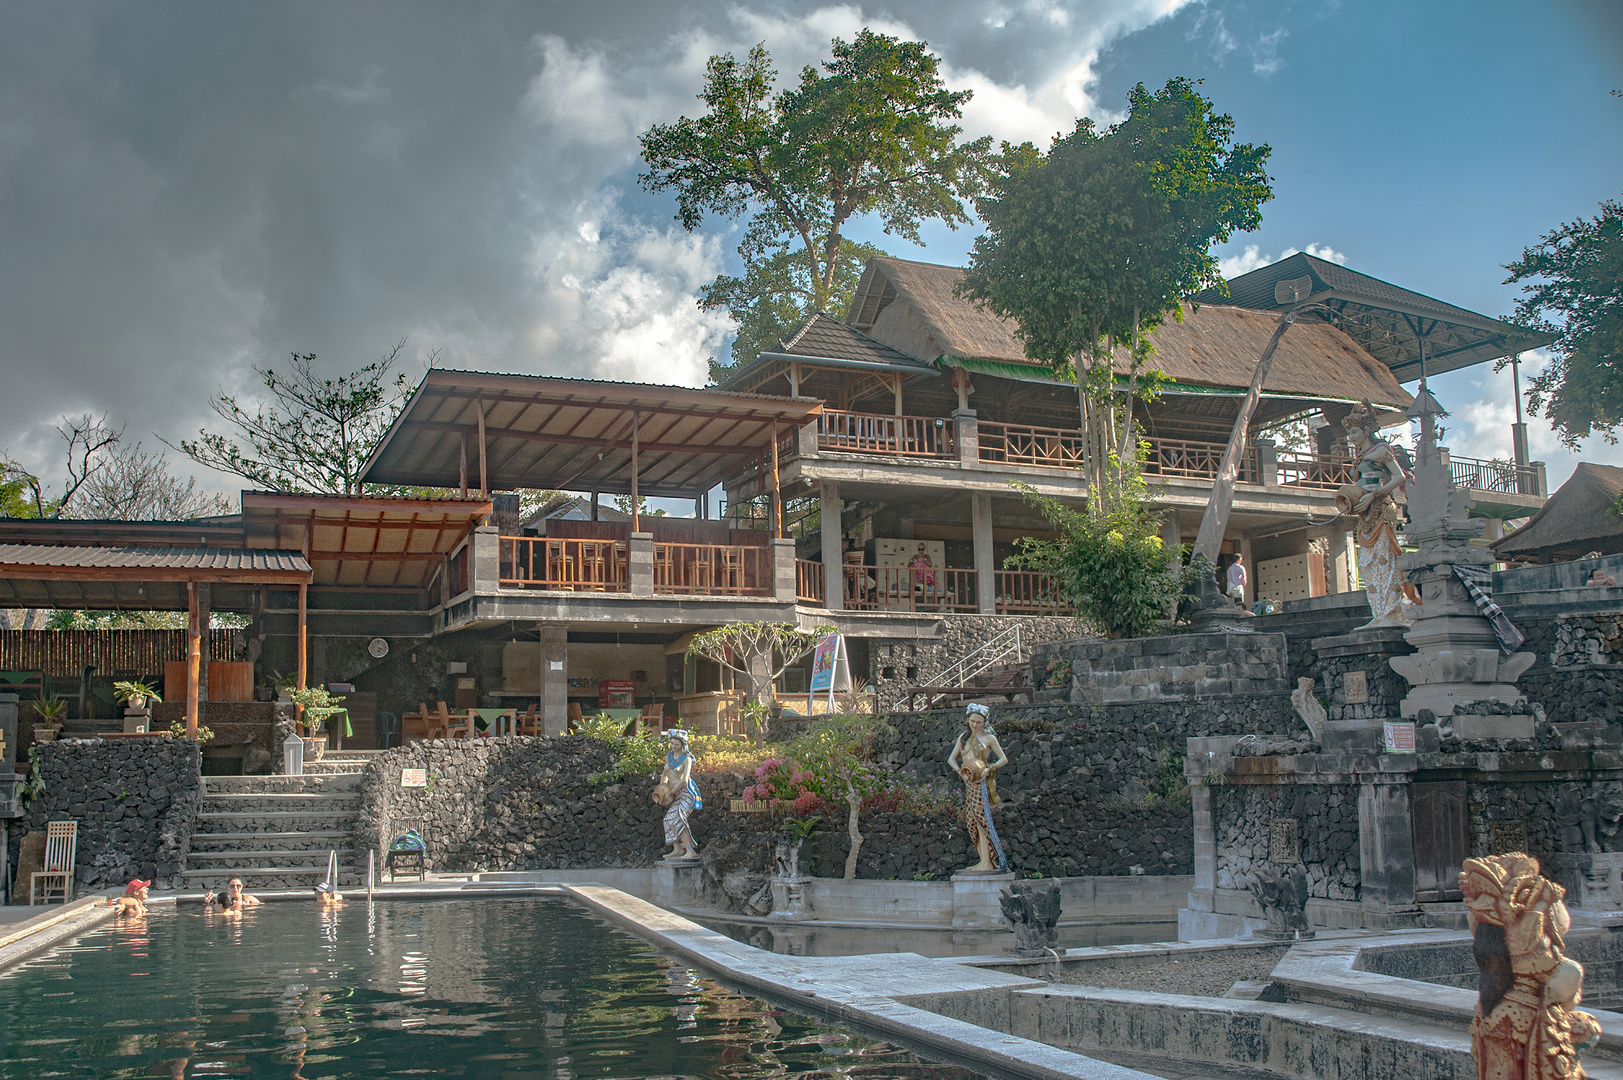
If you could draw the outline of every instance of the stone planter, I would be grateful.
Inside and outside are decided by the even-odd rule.
[[[36,725],[34,729],[33,738],[36,743],[55,742],[60,731],[60,726]]]
[[[303,737],[304,749],[304,760],[308,762],[321,762],[326,746],[326,736],[324,730],[313,737],[307,736]]]

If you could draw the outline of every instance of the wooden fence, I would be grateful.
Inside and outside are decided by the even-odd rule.
[[[179,629],[110,629],[104,630],[0,630],[0,671],[41,671],[50,678],[78,678],[85,666],[95,666],[97,676],[143,677],[162,676],[165,663],[187,659],[186,631]],[[217,628],[208,633],[210,660],[235,660],[234,630]]]

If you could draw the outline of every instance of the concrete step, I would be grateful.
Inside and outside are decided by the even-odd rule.
[[[326,879],[326,867],[324,862],[320,867],[255,867],[236,869],[187,870],[182,873],[183,880],[193,887],[221,888],[234,876],[242,879],[247,890],[275,888],[308,888]],[[338,881],[341,887],[361,885],[364,878],[364,870],[359,870],[340,862]]]
[[[321,830],[317,831],[193,833],[192,850],[195,854],[198,850],[216,851],[245,846],[257,846],[292,851],[328,849],[350,843],[354,834],[346,830]]]
[[[297,811],[335,813],[353,812],[360,808],[361,796],[359,792],[328,794],[271,794],[205,795],[200,812],[205,814],[216,813],[246,814],[251,813],[276,813]]]
[[[194,836],[223,833],[266,833],[351,831],[358,817],[358,812],[308,811],[252,812],[204,812],[199,815]]]
[[[207,853],[190,852],[187,857],[185,870],[229,874],[245,869],[282,868],[302,870],[326,867],[330,853],[335,849],[341,866],[354,866],[356,861],[353,848],[343,847],[334,849],[299,851],[271,850],[243,850]]]
[[[361,777],[359,773],[339,773],[333,774],[294,776],[275,775],[265,776],[203,776],[205,795],[234,795],[355,794],[359,792]]]
[[[305,775],[331,776],[336,775],[358,775],[363,772],[367,763],[359,761],[325,761],[305,764]]]

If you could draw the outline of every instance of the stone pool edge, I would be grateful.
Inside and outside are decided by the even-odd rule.
[[[998,1074],[1040,1080],[1157,1080],[1149,1074],[918,1008],[898,1001],[927,986],[939,992],[1005,990],[1045,985],[1034,980],[904,953],[847,957],[804,957],[762,952],[651,903],[606,886],[564,885],[560,890],[591,910],[732,983],[851,1024],[903,1040],[923,1050]]]
[[[0,934],[0,974],[69,938],[95,927],[113,916],[113,909],[107,905],[107,898],[121,894],[121,890],[108,890],[83,897],[63,905],[50,905],[38,916],[25,921]]]

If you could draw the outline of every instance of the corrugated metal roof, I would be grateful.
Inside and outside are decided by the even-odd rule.
[[[310,573],[311,567],[300,553],[265,549],[183,548],[61,546],[0,544],[0,565],[11,567],[28,567],[150,569],[249,572]]]

